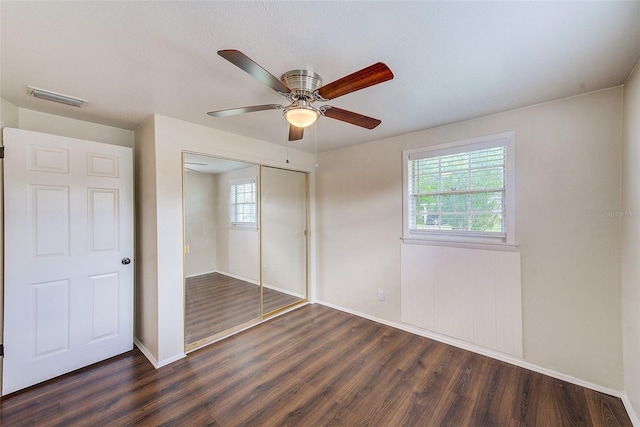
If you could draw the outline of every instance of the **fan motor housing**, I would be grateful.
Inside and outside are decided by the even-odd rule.
[[[322,86],[322,80],[319,75],[309,70],[298,69],[288,71],[281,76],[281,80],[290,88],[294,91],[308,92],[311,93]]]

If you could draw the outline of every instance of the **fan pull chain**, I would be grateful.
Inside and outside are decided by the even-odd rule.
[[[286,164],[289,164],[289,141],[287,138],[286,151]]]
[[[316,123],[314,125],[314,144],[315,162],[315,167],[318,168],[319,164],[318,166],[317,149],[317,120]]]

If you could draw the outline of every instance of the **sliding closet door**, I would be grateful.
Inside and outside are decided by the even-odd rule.
[[[261,166],[261,276],[264,314],[276,311],[307,298],[307,173]]]
[[[251,164],[189,153],[184,153],[183,198],[184,202],[185,338],[185,349],[189,351],[261,320],[259,274],[258,181],[260,166]]]
[[[185,348],[188,352],[257,323],[269,315],[307,299],[307,174],[191,153],[183,153],[184,174],[183,189],[184,213],[185,328]]]

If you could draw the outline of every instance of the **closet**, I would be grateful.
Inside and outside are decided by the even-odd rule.
[[[280,312],[307,301],[308,289],[307,267],[308,180],[307,173],[191,153],[183,153],[184,284],[185,288],[185,351],[189,351],[246,328]]]

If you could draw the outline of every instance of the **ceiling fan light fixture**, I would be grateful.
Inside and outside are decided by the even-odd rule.
[[[292,108],[284,112],[284,115],[289,123],[293,126],[301,128],[305,128],[314,124],[320,115],[315,109],[308,107],[298,107]]]
[[[314,124],[320,116],[326,117],[371,130],[378,126],[382,122],[377,119],[329,105],[315,107],[311,104],[317,101],[326,102],[350,93],[393,79],[393,73],[384,63],[379,62],[324,85],[320,76],[309,69],[295,69],[286,72],[278,79],[242,52],[234,49],[218,50],[219,55],[288,100],[290,105],[286,106],[270,104],[213,111],[206,113],[213,117],[220,117],[273,109],[283,109],[283,114],[289,124],[289,141],[295,141],[303,138],[304,128]]]
[[[320,111],[316,108],[312,107],[310,103],[303,99],[301,99],[296,101],[288,107],[284,109],[284,116],[291,125],[301,128],[305,128],[314,124],[320,115]]]

